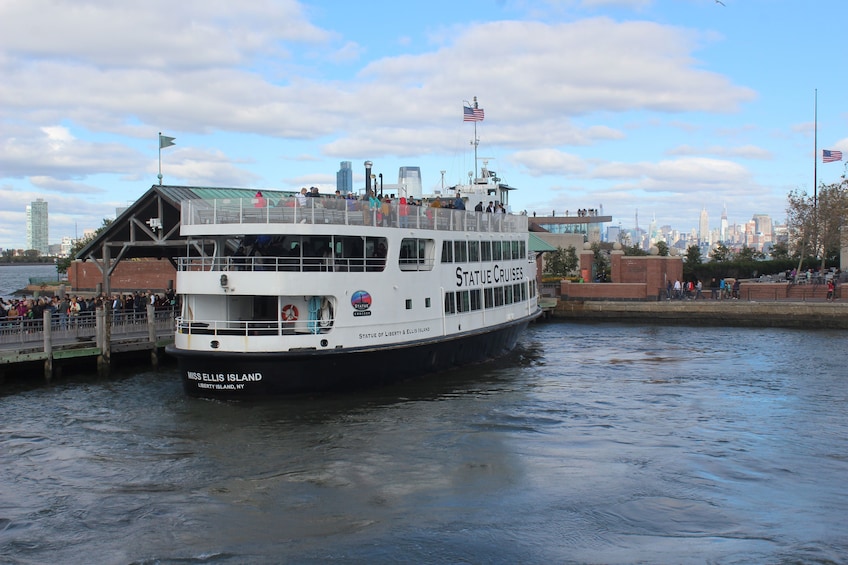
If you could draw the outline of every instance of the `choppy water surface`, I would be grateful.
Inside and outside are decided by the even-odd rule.
[[[0,297],[6,298],[12,297],[15,292],[25,288],[29,283],[30,276],[45,279],[57,279],[58,275],[56,265],[52,264],[35,264],[17,265],[13,264],[11,265],[0,265]]]
[[[663,327],[553,323],[532,326],[518,355],[494,364],[354,396],[287,399],[261,403],[229,403],[185,398],[173,370],[116,377],[109,381],[83,379],[0,396],[0,561],[15,563],[398,563],[845,563],[848,555],[848,386],[848,337],[845,332]]]

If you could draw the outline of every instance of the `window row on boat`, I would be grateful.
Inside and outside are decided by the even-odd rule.
[[[385,269],[390,252],[388,239],[384,237],[327,235],[250,235],[234,241],[231,246],[236,249],[232,255],[221,257],[189,257],[180,259],[180,270],[189,271],[211,270],[234,271],[292,271],[379,272]],[[526,242],[522,240],[510,241],[473,240],[460,239],[442,241],[441,263],[469,263],[525,259],[527,254]],[[436,243],[432,238],[403,238],[397,251],[397,261],[401,271],[432,270],[435,261]]]
[[[449,315],[495,308],[525,301],[536,294],[535,281],[524,281],[518,283],[482,288],[452,291],[446,292],[444,296],[444,312]]]

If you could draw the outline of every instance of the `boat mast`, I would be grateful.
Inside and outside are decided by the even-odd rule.
[[[479,139],[477,135],[477,122],[484,120],[484,113],[482,109],[479,108],[477,97],[473,96],[473,102],[464,101],[464,108],[463,117],[464,121],[470,121],[474,123],[474,137],[471,142],[474,147],[474,171],[469,173],[470,176],[477,177],[477,160],[478,162],[477,150],[479,143]],[[473,184],[473,179],[469,179],[471,180],[470,184]]]
[[[478,152],[479,139],[477,135],[477,120],[473,121],[474,127],[474,137],[471,143],[473,144],[474,148],[474,178],[476,179],[478,175],[477,170],[478,157],[477,150]],[[475,95],[473,98],[473,108],[476,109],[478,108],[478,103],[477,98]]]

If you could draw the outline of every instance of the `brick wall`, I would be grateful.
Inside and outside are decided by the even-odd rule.
[[[565,299],[579,300],[583,299],[594,300],[657,300],[660,294],[666,287],[667,281],[682,280],[683,264],[681,257],[644,256],[625,256],[621,250],[613,250],[610,255],[610,267],[611,283],[571,283],[564,281],[561,288],[561,296]],[[585,280],[590,280],[591,267],[594,253],[585,248],[580,254],[580,267]]]
[[[137,290],[142,291],[151,290],[155,292],[163,292],[175,284],[176,271],[169,261],[165,260],[123,260],[117,266],[111,277],[111,292],[129,292]],[[90,261],[73,261],[68,270],[68,277],[72,292],[96,292],[98,284],[103,283],[103,275],[97,265]]]

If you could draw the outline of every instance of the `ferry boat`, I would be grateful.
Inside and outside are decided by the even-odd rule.
[[[293,196],[187,200],[181,203],[181,235],[188,237],[187,256],[177,258],[177,289],[182,299],[173,344],[167,351],[177,358],[185,390],[192,396],[232,398],[348,390],[385,384],[502,356],[513,349],[526,325],[540,315],[535,256],[529,249],[528,216],[484,211],[490,202],[506,202],[510,188],[483,167],[481,177],[428,198],[378,198],[377,186],[372,189],[366,173],[366,199]],[[465,210],[452,205],[459,196]]]

